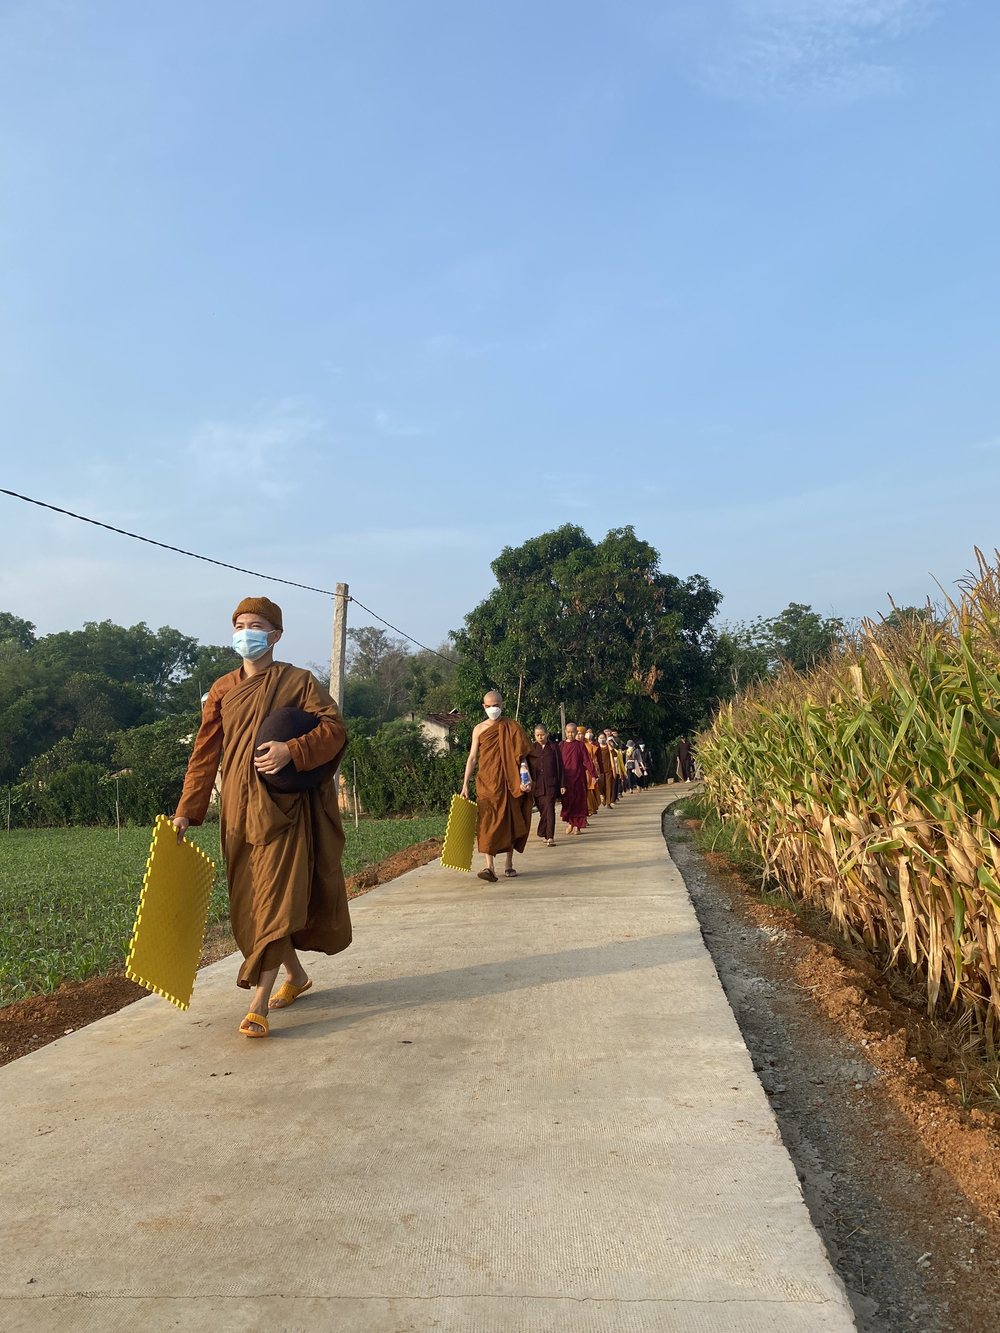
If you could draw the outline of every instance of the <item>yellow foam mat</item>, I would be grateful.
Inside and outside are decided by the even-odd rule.
[[[198,847],[185,839],[179,845],[170,819],[161,815],[156,821],[126,967],[126,975],[144,987],[161,995],[179,1008],[188,1010],[202,946],[216,866]]]
[[[460,871],[469,872],[471,868],[478,813],[477,804],[468,800],[457,793],[452,799],[441,859],[442,866]]]

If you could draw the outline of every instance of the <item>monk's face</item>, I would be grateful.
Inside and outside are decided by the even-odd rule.
[[[537,742],[544,745],[548,738],[547,730],[543,727],[536,727],[534,734]]]
[[[575,740],[577,737],[577,728],[575,724],[567,724],[566,729],[566,736],[567,740]]]
[[[255,613],[246,612],[238,615],[234,622],[234,630],[249,629],[262,631],[267,633],[269,646],[273,646],[281,637],[283,633],[265,618]]]

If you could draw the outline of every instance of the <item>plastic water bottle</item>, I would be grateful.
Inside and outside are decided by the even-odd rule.
[[[520,784],[522,791],[527,791],[531,781],[530,771],[525,759],[520,762]]]

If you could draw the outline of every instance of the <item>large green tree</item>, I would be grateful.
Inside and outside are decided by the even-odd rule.
[[[716,698],[713,620],[721,595],[699,574],[683,580],[660,570],[658,552],[629,527],[613,530],[596,544],[580,527],[568,524],[502,552],[492,565],[498,587],[466,617],[465,627],[453,636],[460,658],[456,676],[456,702],[477,713],[484,690],[498,688],[505,696],[509,715],[514,713],[520,689],[520,718],[530,724],[541,719],[556,727],[560,702],[566,705],[567,718],[640,736],[662,753],[672,739],[702,722]]]

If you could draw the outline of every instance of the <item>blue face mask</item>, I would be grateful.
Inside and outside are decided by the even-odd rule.
[[[233,647],[238,654],[246,660],[255,661],[266,653],[269,647],[269,634],[265,631],[249,629],[242,629],[233,634]]]

